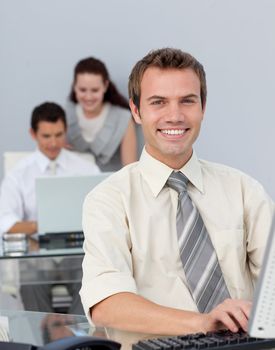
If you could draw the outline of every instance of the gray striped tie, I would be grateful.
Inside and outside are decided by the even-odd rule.
[[[181,259],[190,291],[195,301],[200,312],[209,312],[214,307],[230,296],[223,277],[215,251],[208,233],[198,210],[187,193],[187,184],[189,180],[180,172],[173,172],[167,181],[167,185],[177,191],[179,195],[178,199],[177,218],[177,232]]]

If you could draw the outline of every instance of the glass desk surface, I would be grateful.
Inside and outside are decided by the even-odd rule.
[[[5,287],[12,288],[19,285],[39,284],[70,283],[79,282],[82,277],[82,268],[81,266],[84,253],[82,247],[83,241],[67,241],[58,237],[54,238],[50,241],[42,242],[36,237],[30,237],[24,239],[21,251],[17,245],[13,246],[13,241],[9,247],[15,249],[6,249],[4,240],[0,240],[0,280]]]
[[[29,237],[24,241],[23,249],[22,247],[18,249],[16,246],[12,249],[6,249],[3,240],[0,243],[0,259],[22,259],[42,257],[53,257],[76,256],[82,256],[84,253],[82,247],[82,241],[66,241],[64,238],[54,237],[48,242],[40,242],[38,237]],[[11,242],[11,248],[13,248]]]
[[[52,341],[70,336],[92,335],[92,334],[103,337],[106,337],[104,329],[90,326],[85,316],[78,315],[58,314],[12,310],[0,310],[0,340],[3,341],[27,343],[39,346],[46,344]]]
[[[0,341],[18,342],[40,346],[44,345],[56,340],[71,336],[94,336],[102,338],[114,340],[121,344],[121,350],[131,350],[134,343],[152,336],[148,334],[134,333],[90,325],[86,317],[81,315],[76,315],[49,313],[36,312],[0,309]]]

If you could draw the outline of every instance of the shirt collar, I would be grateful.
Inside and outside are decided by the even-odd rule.
[[[145,180],[148,184],[152,191],[156,198],[166,183],[167,180],[173,170],[174,170],[151,156],[144,148],[140,158],[139,165],[141,173]],[[179,169],[199,191],[203,193],[203,188],[202,173],[200,164],[198,159],[194,151],[189,161],[180,169]]]
[[[52,161],[46,156],[38,149],[35,152],[36,156],[36,160],[39,167],[42,173],[46,173],[47,170],[50,162]],[[65,151],[66,150],[62,149],[58,156],[55,160],[57,166],[65,169],[66,167],[66,162]]]

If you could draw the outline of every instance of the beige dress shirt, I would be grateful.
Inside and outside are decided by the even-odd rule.
[[[177,192],[165,185],[167,180],[173,169],[154,159],[144,149],[140,161],[129,165],[108,178],[87,195],[83,209],[83,227],[85,235],[82,288],[80,292],[85,312],[89,318],[89,308],[107,297],[120,292],[129,292],[136,293],[156,303],[166,306],[180,309],[197,311],[197,307],[188,289],[179,253],[176,228]],[[258,275],[275,205],[259,183],[244,173],[226,166],[197,159],[194,152],[192,157],[181,170],[189,180],[188,193],[200,212],[215,248],[228,289],[232,298],[251,299],[255,281]]]

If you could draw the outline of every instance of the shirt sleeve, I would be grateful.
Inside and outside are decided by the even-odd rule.
[[[11,175],[7,175],[4,179],[1,187],[0,198],[0,235],[6,232],[17,222],[23,220],[24,212],[22,197],[20,191],[18,184],[15,178]]]
[[[80,293],[85,312],[90,321],[89,309],[94,305],[106,298],[112,295],[122,292],[129,292],[136,293],[137,290],[135,281],[133,277],[133,271],[131,255],[131,243],[125,210],[119,193],[114,190],[110,185],[99,186],[89,194],[85,200],[83,208],[83,228],[85,236],[84,249],[85,254],[83,262],[83,274],[82,287]],[[99,189],[104,188],[104,190]]]

